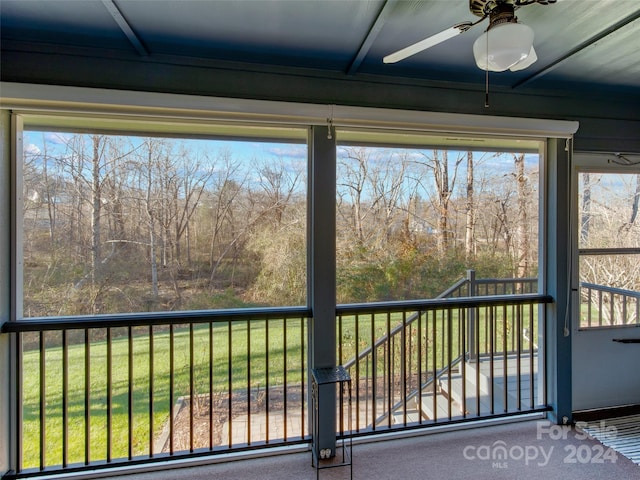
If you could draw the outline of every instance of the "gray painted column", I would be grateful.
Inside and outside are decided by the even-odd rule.
[[[547,192],[547,218],[544,244],[546,248],[544,277],[547,291],[554,299],[554,303],[547,305],[545,330],[547,351],[546,362],[547,384],[547,402],[552,408],[550,419],[558,423],[566,423],[572,421],[572,394],[571,309],[567,307],[570,299],[571,237],[570,210],[571,206],[571,178],[570,153],[564,139],[549,139],[547,150],[546,176]]]
[[[7,110],[0,110],[0,117],[0,217],[0,262],[0,325],[10,320],[10,287],[11,253],[10,243],[11,233],[11,207],[12,203],[11,194],[11,170],[10,149],[11,141],[10,115]],[[13,468],[10,461],[12,442],[10,438],[12,410],[11,399],[11,386],[10,343],[8,334],[0,334],[0,475]]]
[[[309,267],[309,304],[312,310],[309,347],[311,368],[333,367],[336,363],[336,324],[335,320],[336,290],[336,151],[335,134],[329,138],[329,129],[325,126],[315,126],[310,129],[309,148],[310,153],[309,172]],[[319,414],[320,422],[316,445],[321,449],[330,448],[335,454],[336,399],[334,385],[323,386],[320,395]]]

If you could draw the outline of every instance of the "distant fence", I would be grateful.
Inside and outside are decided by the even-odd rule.
[[[603,327],[636,325],[640,324],[640,292],[583,282],[581,288],[580,328],[592,328]]]

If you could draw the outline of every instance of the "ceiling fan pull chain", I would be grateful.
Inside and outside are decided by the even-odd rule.
[[[488,56],[489,48],[489,34],[488,36],[489,31],[487,30],[486,40],[487,48],[487,56],[485,66],[485,108],[489,108],[489,65],[488,67],[489,61],[489,54]]]

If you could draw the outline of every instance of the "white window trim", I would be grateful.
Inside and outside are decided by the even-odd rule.
[[[297,125],[325,125],[330,121],[333,126],[340,127],[380,128],[419,131],[501,135],[546,138],[571,138],[580,124],[575,121],[430,112],[390,109],[241,99],[73,87],[11,83],[0,83],[0,107],[18,112],[69,112],[171,118],[187,120],[215,120]]]

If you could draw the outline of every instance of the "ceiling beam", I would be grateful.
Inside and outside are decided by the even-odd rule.
[[[102,2],[116,22],[129,41],[141,56],[149,56],[149,53],[129,24],[113,0],[102,0]]]
[[[551,72],[560,66],[576,54],[600,41],[608,36],[640,18],[640,10],[638,10],[603,30],[589,38],[577,46],[567,52],[560,57],[536,72],[514,84],[512,88],[517,88],[532,82]]]
[[[346,73],[349,75],[355,74],[369,51],[372,45],[398,1],[399,0],[386,0],[361,45],[355,57],[349,66]]]

